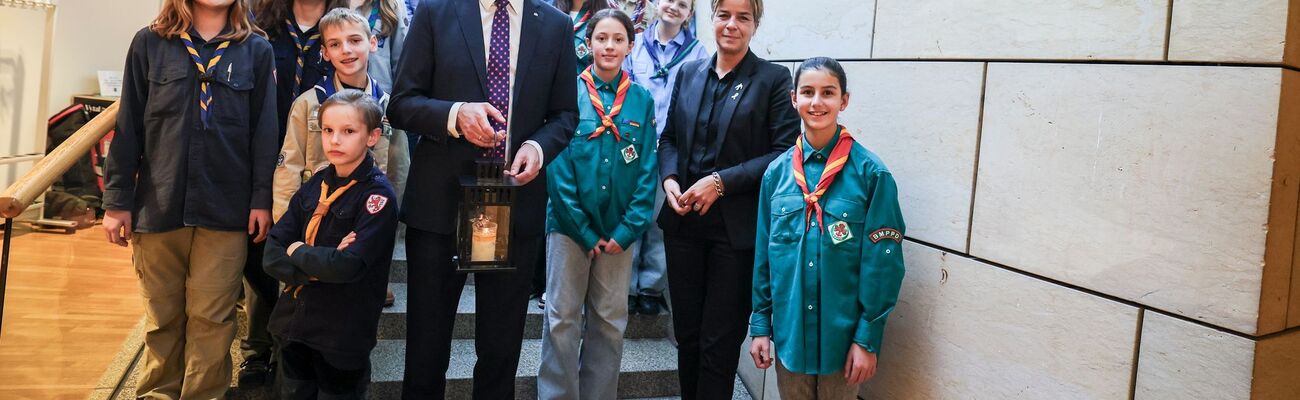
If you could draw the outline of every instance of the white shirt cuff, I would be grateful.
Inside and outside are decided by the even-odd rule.
[[[451,108],[447,120],[447,131],[448,135],[454,138],[460,138],[461,136],[457,129],[456,122],[459,109],[465,102],[455,102]]]
[[[543,150],[539,143],[533,140],[524,141],[524,145],[530,145],[534,147],[538,154],[540,159],[544,162],[545,159]]]

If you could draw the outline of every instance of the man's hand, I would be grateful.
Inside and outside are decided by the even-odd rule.
[[[683,194],[679,200],[684,208],[695,211],[701,215],[705,215],[709,210],[712,204],[717,200],[719,196],[714,182],[716,178],[712,176],[706,176],[695,183]]]
[[[343,238],[341,240],[337,247],[337,251],[342,251],[349,247],[352,243],[356,241],[356,232],[351,232]]]
[[[850,345],[844,369],[845,378],[850,385],[858,385],[873,377],[876,371],[877,361],[877,355],[869,352],[858,344],[854,343]]]
[[[495,147],[505,136],[505,131],[495,131],[487,118],[491,118],[502,124],[507,122],[506,118],[494,107],[488,103],[464,103],[459,108],[456,117],[456,125],[457,129],[465,139],[477,146],[485,148]]]
[[[270,210],[266,209],[251,209],[249,214],[248,225],[248,235],[256,235],[253,239],[254,243],[260,243],[265,240],[270,228],[271,224]]]
[[[125,247],[133,237],[132,226],[132,215],[130,211],[124,210],[106,210],[103,220],[103,227],[105,231],[107,241]]]
[[[772,352],[771,336],[759,336],[752,338],[751,344],[749,352],[754,362],[756,368],[761,369],[766,369],[772,366],[774,359]]]
[[[603,252],[606,254],[616,255],[621,253],[625,250],[620,244],[613,239],[608,239],[603,247]]]
[[[676,179],[670,178],[663,181],[663,187],[666,195],[665,197],[667,202],[676,213],[683,216],[690,210],[680,202],[680,198],[682,195],[679,184]]]
[[[524,185],[530,182],[538,176],[540,172],[542,164],[542,159],[536,148],[530,144],[525,144],[519,149],[513,162],[511,167],[505,173],[509,176],[513,176],[520,185]]]

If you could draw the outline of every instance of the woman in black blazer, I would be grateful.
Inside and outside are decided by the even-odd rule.
[[[790,105],[791,77],[788,69],[759,58],[749,50],[749,42],[757,28],[763,9],[762,0],[712,0],[714,30],[719,52],[713,57],[684,64],[678,78],[667,122],[659,144],[660,170],[666,195],[665,208],[658,221],[664,232],[674,327],[679,349],[679,370],[683,399],[730,399],[740,350],[747,328],[750,304],[758,188],[769,162],[792,146],[799,131],[799,118]]]

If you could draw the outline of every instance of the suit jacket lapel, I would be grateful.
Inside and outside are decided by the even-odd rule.
[[[745,59],[737,69],[732,72],[736,75],[729,92],[723,100],[724,105],[723,111],[720,117],[718,134],[715,139],[714,148],[721,149],[729,130],[736,109],[738,105],[744,97],[744,92],[750,88],[750,81],[752,70],[753,60],[749,60],[750,57],[755,57],[752,52],[746,55]],[[759,112],[765,112],[765,110],[759,110]]]
[[[476,71],[483,99],[487,99],[486,56],[484,49],[484,41],[481,22],[482,18],[479,10],[480,6],[478,0],[462,0],[457,3],[458,23],[461,29],[469,51],[470,60]]]
[[[541,36],[540,29],[542,25],[544,14],[537,11],[538,4],[535,4],[535,0],[518,1],[519,10],[521,17],[521,22],[518,52],[517,67],[511,104],[515,104],[516,100],[520,98],[521,89],[525,87],[523,78],[526,73],[523,67],[530,65],[537,46],[538,37]]]

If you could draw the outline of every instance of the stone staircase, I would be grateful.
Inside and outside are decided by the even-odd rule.
[[[671,333],[670,316],[666,313],[655,316],[634,315],[629,318],[622,364],[620,369],[619,398],[674,398],[679,395],[676,366],[676,349],[669,339]],[[391,284],[396,300],[393,306],[385,309],[380,321],[378,332],[379,343],[371,355],[372,365],[372,382],[368,392],[371,399],[393,399],[400,398],[404,362],[406,325],[406,262],[394,261],[390,275]],[[452,356],[447,375],[447,398],[452,399],[469,399],[471,395],[473,366],[475,361],[474,345],[475,290],[471,277],[462,294],[453,331]],[[523,345],[516,377],[515,398],[537,399],[536,377],[541,357],[541,338],[545,315],[534,300],[529,304],[526,316]]]

